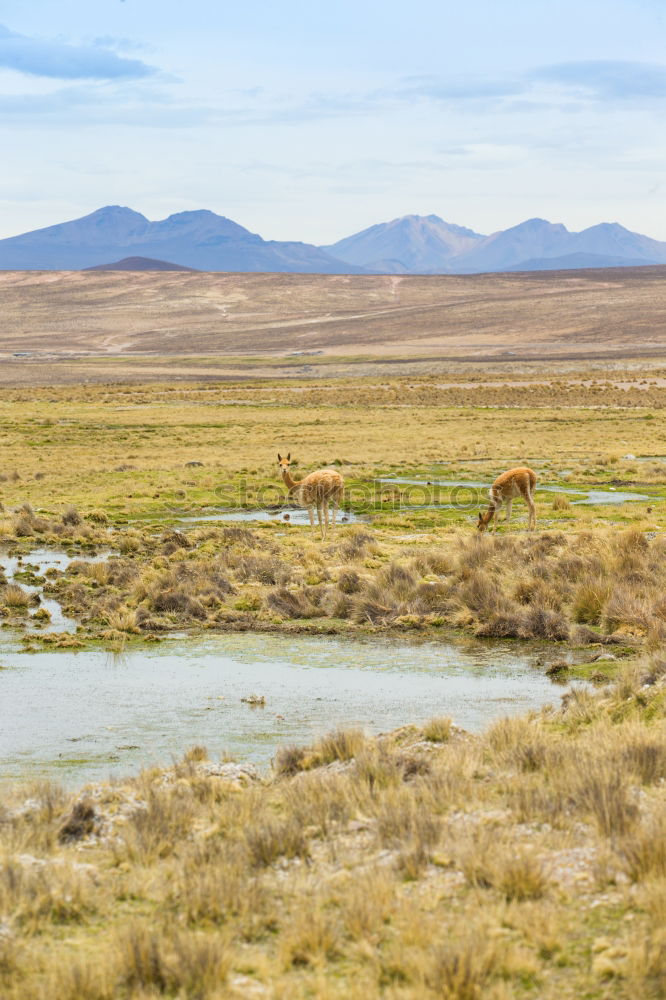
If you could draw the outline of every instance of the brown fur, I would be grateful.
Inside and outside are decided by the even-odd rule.
[[[329,503],[332,507],[331,529],[335,528],[336,512],[344,494],[344,479],[336,470],[325,469],[312,472],[301,480],[294,480],[290,473],[290,453],[284,458],[278,452],[278,467],[292,499],[307,509],[313,534],[315,529],[314,518],[314,510],[316,506],[321,536],[323,541],[329,524]]]
[[[536,510],[533,497],[537,477],[533,471],[526,467],[518,467],[505,472],[498,477],[492,485],[489,492],[490,502],[488,509],[485,513],[479,513],[478,530],[483,531],[487,528],[490,522],[494,520],[493,530],[497,530],[498,514],[502,504],[506,503],[506,523],[510,521],[512,503],[513,499],[520,496],[525,500],[529,511],[529,530],[536,529]]]

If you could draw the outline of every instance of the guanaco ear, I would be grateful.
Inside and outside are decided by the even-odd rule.
[[[278,454],[278,459],[279,463],[281,461],[281,457],[280,453],[276,453]]]
[[[287,456],[287,461],[290,461],[290,451]]]

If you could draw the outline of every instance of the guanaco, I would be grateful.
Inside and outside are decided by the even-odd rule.
[[[329,503],[332,508],[331,530],[335,527],[337,509],[343,497],[344,487],[343,477],[335,470],[325,469],[312,472],[301,480],[293,480],[290,471],[290,453],[284,458],[278,452],[278,467],[283,480],[289,491],[289,495],[301,506],[307,509],[313,535],[315,531],[314,510],[316,506],[321,537],[324,541],[329,524]]]
[[[506,512],[505,523],[509,522],[511,515],[512,502],[514,498],[521,497],[525,500],[529,511],[529,530],[536,529],[536,509],[533,497],[537,477],[533,471],[526,467],[518,467],[502,473],[494,482],[489,491],[490,502],[488,509],[485,513],[480,512],[477,526],[479,531],[484,531],[494,518],[493,530],[497,530],[498,514],[502,504],[506,503]]]

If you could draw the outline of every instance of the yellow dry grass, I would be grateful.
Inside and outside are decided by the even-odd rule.
[[[411,726],[372,741],[343,731],[304,751],[267,780],[252,779],[230,764],[211,764],[200,746],[167,771],[149,770],[133,780],[91,787],[72,796],[45,784],[5,794],[0,837],[0,992],[8,1000],[109,1000],[159,996],[184,998],[289,997],[500,1000],[516,997],[562,1000],[601,995],[609,1000],[659,1000],[666,981],[664,914],[666,796],[665,664],[655,658],[628,670],[601,696],[580,692],[562,709],[497,722],[484,736],[471,737],[450,726],[444,743],[441,719],[422,730]]]

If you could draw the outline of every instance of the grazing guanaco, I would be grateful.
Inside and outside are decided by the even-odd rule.
[[[343,497],[344,487],[343,477],[335,470],[325,469],[312,472],[301,480],[294,480],[290,473],[290,453],[284,458],[278,452],[278,467],[283,480],[289,491],[289,495],[301,506],[307,509],[313,535],[315,531],[314,510],[316,506],[321,537],[324,541],[329,524],[329,503],[332,508],[331,530],[335,527],[337,509]]]
[[[477,526],[479,531],[484,531],[494,518],[493,528],[496,532],[499,510],[504,502],[506,506],[506,524],[510,519],[513,498],[522,497],[525,501],[529,511],[529,530],[536,529],[536,510],[533,495],[537,478],[534,472],[526,467],[519,467],[507,471],[500,475],[494,482],[489,491],[490,503],[488,509],[485,513],[480,512]]]

